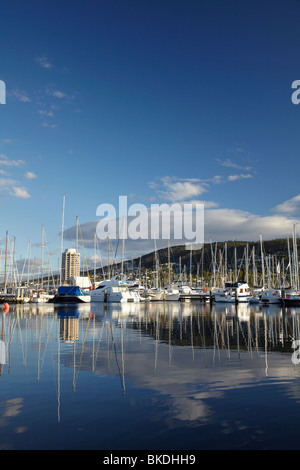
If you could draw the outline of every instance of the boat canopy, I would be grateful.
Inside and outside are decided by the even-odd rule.
[[[58,289],[58,294],[61,295],[69,295],[76,296],[89,295],[83,291],[82,290],[79,286],[60,286]]]

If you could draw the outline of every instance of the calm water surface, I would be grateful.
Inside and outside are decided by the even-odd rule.
[[[154,303],[115,305],[94,304],[65,307],[48,304],[11,306],[8,314],[0,313],[0,330],[3,343],[0,376],[0,449],[100,449],[112,450],[211,449],[299,449],[300,393],[300,365],[292,362],[292,339],[299,339],[300,310],[239,306],[213,306],[197,303]]]

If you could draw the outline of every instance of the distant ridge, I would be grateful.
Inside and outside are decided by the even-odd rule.
[[[183,273],[200,274],[206,272],[212,273],[213,269],[213,257],[216,257],[216,262],[217,270],[221,259],[223,264],[225,260],[225,247],[227,244],[227,270],[234,270],[236,257],[238,267],[239,269],[245,255],[245,250],[248,243],[248,251],[249,269],[252,269],[252,259],[253,247],[255,252],[256,268],[260,273],[261,263],[261,248],[259,240],[255,242],[247,241],[228,241],[226,242],[212,242],[204,244],[204,248],[190,252],[184,245],[174,246],[170,247],[170,262],[173,266],[174,272],[178,271],[180,265]],[[277,263],[283,260],[286,268],[288,264],[288,248],[287,239],[275,239],[263,241],[263,248],[264,256],[269,255],[275,257]],[[138,270],[139,267],[150,270],[155,270],[155,251],[152,251],[147,254],[130,259],[124,259],[125,271]],[[157,250],[157,256],[161,267],[168,264],[168,248],[164,248]],[[111,271],[120,272],[121,264],[119,260],[111,261]],[[96,267],[96,276],[100,277],[107,267]],[[89,267],[89,274],[92,281],[94,274],[94,267]],[[291,255],[293,250],[293,241],[290,237],[289,242]],[[83,269],[80,274],[87,277],[87,271]],[[54,278],[58,281],[59,275],[55,273]],[[192,259],[192,268],[190,271],[190,259]]]

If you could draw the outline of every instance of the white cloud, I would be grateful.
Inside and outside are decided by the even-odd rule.
[[[33,179],[37,178],[37,175],[34,173],[30,171],[28,171],[24,174],[25,178],[29,179]]]
[[[236,181],[240,179],[246,179],[253,178],[253,175],[249,174],[235,174],[237,175],[232,175],[228,176],[228,181],[233,182],[231,181]]]
[[[232,168],[249,171],[253,168],[249,166],[247,166],[245,167],[233,162],[231,159],[227,158],[225,160],[217,159],[217,161],[220,165],[225,167]]]
[[[294,224],[300,224],[300,219],[292,219],[288,217],[278,215],[264,216],[253,214],[249,212],[233,209],[223,208],[225,209],[215,209],[205,211],[205,237],[206,241],[212,240],[215,241],[236,240],[255,241],[259,239],[260,234],[266,239],[284,238],[292,233]]]
[[[26,188],[22,187],[14,186],[11,189],[11,195],[17,198],[26,199],[30,198],[31,197]]]
[[[278,205],[272,210],[278,213],[283,213],[289,215],[296,213],[300,208],[300,193],[292,198]]]
[[[42,122],[41,125],[42,127],[55,128],[57,127],[56,124],[49,124],[46,122]]]
[[[48,95],[62,99],[62,98],[66,97],[66,94],[59,90],[53,90],[47,89],[47,93]]]
[[[236,209],[224,208],[216,208],[212,205],[205,206],[204,221],[204,235],[206,243],[219,241],[234,240],[254,242],[259,240],[260,235],[266,240],[278,238],[285,238],[292,235],[294,223],[300,227],[300,219],[293,218],[277,215],[263,216]],[[154,240],[150,238],[144,239],[133,240],[128,237],[125,242],[126,256],[139,256],[154,251]],[[93,250],[94,242],[94,235],[100,219],[81,224],[81,229],[85,247]],[[172,225],[169,240],[171,246],[182,245],[186,244],[189,240],[181,239],[174,239],[173,235],[174,231]],[[75,241],[76,237],[76,227],[71,227],[64,232],[64,239]],[[97,242],[103,254],[103,259],[107,254],[107,241],[98,239]],[[160,239],[156,240],[156,245],[158,249],[168,247],[168,239]],[[111,239],[111,253],[115,251],[118,241]],[[121,243],[119,243],[119,249],[117,256],[119,261],[121,254]],[[178,218],[174,218],[174,220],[180,222]],[[133,219],[128,218],[128,223]]]
[[[6,190],[12,186],[18,184],[18,181],[12,179],[4,178],[0,178],[0,191],[2,190]]]
[[[45,110],[39,110],[38,113],[42,116],[50,117],[54,117],[54,112],[53,114],[52,110],[47,111]]]
[[[43,68],[47,69],[52,68],[52,64],[49,61],[47,57],[39,57],[34,60]]]
[[[160,179],[163,189],[158,189],[157,194],[163,199],[174,202],[178,202],[197,197],[207,191],[207,184],[202,182],[197,179],[178,179],[180,178],[166,176]],[[157,183],[150,183],[149,185],[154,189],[158,188]]]
[[[25,162],[24,160],[13,160],[9,159],[6,155],[2,154],[0,154],[0,165],[9,167],[13,167],[20,166],[26,163]]]
[[[26,188],[20,186],[20,182],[16,180],[7,178],[0,178],[0,192],[1,196],[5,196],[9,195],[18,198],[26,199],[31,197],[28,192]]]

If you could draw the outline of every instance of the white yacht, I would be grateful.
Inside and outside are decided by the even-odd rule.
[[[294,289],[288,288],[284,290],[284,295],[283,299],[285,307],[286,306],[299,306],[300,304],[300,294]]]
[[[180,294],[179,289],[172,287],[167,287],[165,290],[165,300],[168,301],[178,301],[180,297]]]
[[[145,289],[144,294],[145,299],[148,300],[146,299],[153,301],[161,301],[165,300],[165,292],[163,289],[155,288],[148,288],[150,289]]]
[[[95,289],[90,291],[91,302],[140,302],[140,296],[138,292],[130,289],[128,283],[121,281],[117,280],[118,275],[110,280],[106,280],[101,282]]]
[[[32,303],[46,303],[50,300],[54,298],[54,294],[49,294],[45,292],[38,292],[34,294],[32,298]]]
[[[266,289],[262,290],[261,295],[260,293],[259,303],[264,305],[273,304],[280,304],[282,301],[281,295],[281,291],[280,290],[268,288],[269,289]]]
[[[248,302],[250,297],[250,291],[248,283],[242,283],[239,282],[235,283],[225,283],[225,289],[215,289],[213,292],[215,302],[227,302],[231,303],[238,302],[236,303],[244,302]]]

